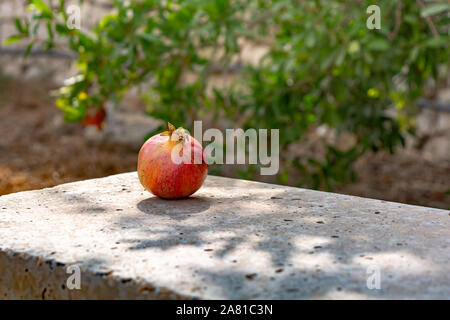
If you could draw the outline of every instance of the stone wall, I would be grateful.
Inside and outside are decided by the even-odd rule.
[[[450,215],[449,211],[241,180],[209,176],[201,189],[190,198],[179,200],[161,200],[144,191],[135,172],[105,178],[61,185],[53,188],[12,194],[0,197],[0,299],[119,299],[166,299],[189,298],[212,299],[448,299],[450,295]],[[71,266],[80,269],[80,287],[75,289],[71,278]]]

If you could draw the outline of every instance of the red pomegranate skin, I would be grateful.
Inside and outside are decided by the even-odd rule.
[[[193,151],[191,154],[191,162],[177,164],[171,160],[172,147],[182,142],[172,141],[170,136],[158,134],[148,139],[143,145],[140,150],[138,158],[138,164],[137,168],[139,179],[144,188],[153,194],[161,198],[170,199],[182,198],[187,197],[197,191],[202,185],[207,175],[208,169],[208,164],[204,162],[202,145],[190,135],[188,141],[183,143],[190,143]],[[202,159],[202,164],[194,164],[194,158],[195,154]]]
[[[92,125],[96,126],[98,130],[102,130],[103,129],[103,125],[106,117],[106,111],[102,105],[93,115],[88,112],[88,115],[85,116],[82,121],[82,124],[86,126]]]

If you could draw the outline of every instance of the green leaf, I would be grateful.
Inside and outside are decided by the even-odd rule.
[[[385,51],[389,49],[390,47],[390,45],[388,41],[384,39],[380,38],[379,38],[369,42],[367,46],[368,48],[369,49],[375,51]]]
[[[34,45],[34,41],[33,41],[29,43],[25,51],[24,56],[25,57],[27,57],[31,51],[31,50]]]
[[[53,14],[51,10],[46,3],[42,0],[31,0],[30,3],[31,3],[30,6],[31,9],[35,9],[40,12],[47,17],[52,17]]]
[[[306,38],[305,45],[310,48],[314,46],[316,41],[316,36],[314,32],[310,32]]]
[[[11,36],[5,40],[4,39],[3,45],[9,45],[19,41],[23,39],[25,37],[22,35],[15,35]]]
[[[67,20],[67,14],[65,10],[65,0],[59,0],[59,11],[62,16],[64,20]]]
[[[327,69],[328,67],[332,65],[336,58],[336,52],[331,52],[321,61],[320,68],[322,71]]]
[[[417,47],[414,47],[411,51],[409,55],[408,61],[411,63],[415,62],[418,56],[420,51],[419,47],[415,46]]]
[[[69,32],[69,30],[65,24],[61,24],[59,23],[55,25],[55,29],[57,33],[61,35],[66,34],[70,33]]]
[[[447,4],[444,3],[440,4],[432,4],[422,9],[420,13],[422,17],[426,17],[444,12],[450,10],[450,4]]]
[[[446,39],[442,37],[443,38],[432,38],[425,41],[425,46],[431,48],[436,48],[443,47],[448,43],[448,39]]]
[[[17,30],[22,34],[26,33],[26,29],[22,26],[21,22],[18,18],[14,18],[14,23],[16,27]]]
[[[49,21],[47,24],[47,30],[49,38],[49,41],[52,42],[53,40],[54,35],[53,34],[52,24]]]
[[[137,36],[144,40],[148,42],[158,42],[160,38],[157,36],[152,34],[146,33],[141,33]]]
[[[285,171],[286,172],[284,172],[279,175],[279,179],[280,183],[285,184],[288,182],[289,177],[289,173]]]

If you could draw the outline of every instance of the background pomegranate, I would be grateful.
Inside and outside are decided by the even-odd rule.
[[[138,174],[141,184],[149,191],[158,197],[170,199],[187,197],[197,191],[203,183],[207,175],[208,169],[208,165],[204,160],[204,153],[201,144],[195,139],[189,135],[185,129],[181,128],[175,129],[175,127],[169,123],[169,131],[164,132],[153,136],[144,143],[140,150],[138,158]],[[178,163],[172,159],[172,152],[186,160],[182,163]],[[195,163],[195,159],[201,160],[201,163]]]
[[[106,117],[106,111],[102,105],[98,110],[97,109],[93,115],[89,109],[85,117],[83,118],[82,123],[86,126],[93,125],[97,126],[98,130],[102,130],[103,129],[103,125]]]

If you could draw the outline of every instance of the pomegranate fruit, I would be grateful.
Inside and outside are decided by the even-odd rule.
[[[98,131],[103,129],[103,124],[106,117],[106,111],[102,105],[98,110],[96,110],[95,114],[91,114],[90,110],[88,110],[88,114],[82,119],[82,124],[86,126],[93,125],[97,126]]]
[[[169,199],[181,198],[189,196],[198,190],[202,185],[207,175],[208,169],[208,163],[204,161],[204,152],[202,146],[198,141],[188,134],[186,130],[181,127],[177,129],[169,123],[169,131],[154,135],[144,143],[139,152],[137,169],[140,182],[146,190],[159,197]]]

